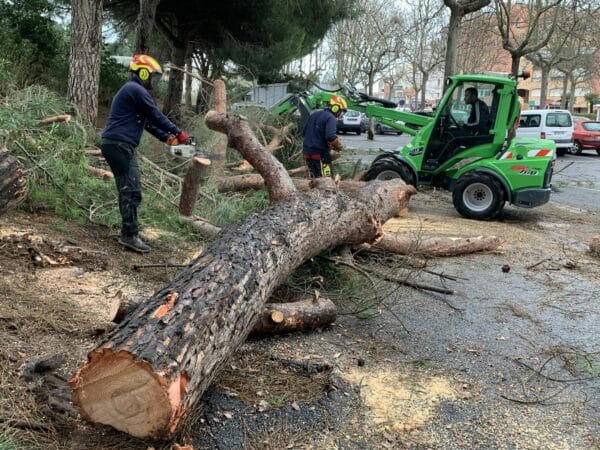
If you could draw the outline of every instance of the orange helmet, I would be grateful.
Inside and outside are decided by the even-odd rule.
[[[329,101],[329,105],[333,113],[337,113],[341,111],[343,111],[342,112],[347,110],[347,105],[346,101],[342,97],[335,95],[331,97]]]
[[[162,75],[162,70],[160,65],[155,59],[148,55],[142,54],[135,54],[132,59],[130,63],[129,70],[136,73],[141,80],[145,81],[149,79],[151,74],[157,74]]]

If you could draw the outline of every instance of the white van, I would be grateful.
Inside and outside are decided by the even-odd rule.
[[[557,155],[561,156],[567,153],[568,149],[573,145],[573,138],[572,138],[574,126],[571,114],[568,110],[547,109],[545,110],[529,110],[521,112],[519,126],[516,131],[516,137],[532,137],[552,140],[556,143]]]

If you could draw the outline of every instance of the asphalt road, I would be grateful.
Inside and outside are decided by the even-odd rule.
[[[586,151],[581,155],[568,155],[558,158],[553,179],[553,193],[551,197],[551,201],[567,207],[588,211],[595,214],[600,214],[600,156],[593,152]],[[378,135],[371,141],[367,140],[367,136],[365,132],[359,136],[347,134],[340,137],[345,147],[356,150],[356,154],[350,159],[361,159],[367,163],[376,156],[378,150],[392,150],[405,145],[410,141],[411,137],[407,135],[399,135],[394,134]]]

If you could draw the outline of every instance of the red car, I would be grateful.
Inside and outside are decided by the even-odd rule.
[[[574,118],[575,124],[573,135],[573,146],[570,153],[575,154],[581,154],[583,150],[595,150],[600,156],[600,121],[594,121],[586,119],[580,119]]]

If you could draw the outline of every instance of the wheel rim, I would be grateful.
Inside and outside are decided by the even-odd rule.
[[[572,154],[577,154],[578,152],[578,145],[579,144],[575,143],[570,147],[568,149],[569,153]]]
[[[466,188],[463,193],[463,202],[471,211],[481,212],[486,210],[492,205],[494,197],[492,190],[485,184],[481,183],[473,183]]]
[[[381,180],[384,181],[394,179],[401,178],[400,174],[394,171],[390,170],[385,170],[378,174],[376,178],[377,180]]]

